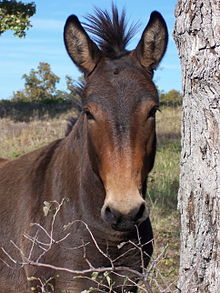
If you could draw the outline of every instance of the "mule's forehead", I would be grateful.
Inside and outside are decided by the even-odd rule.
[[[137,63],[135,63],[129,55],[127,55],[119,59],[113,60],[106,58],[97,68],[90,78],[87,86],[85,103],[93,102],[99,102],[107,105],[110,103],[116,107],[126,107],[132,108],[138,103],[142,102],[146,100],[158,102],[158,96],[156,88],[154,84],[151,79],[151,74],[145,70]]]
[[[140,126],[141,127],[145,122],[149,112],[153,107],[158,106],[158,96],[157,91],[152,81],[149,72],[148,74],[141,68],[130,63],[121,63],[119,59],[112,62],[108,61],[98,68],[90,78],[86,88],[86,93],[84,101],[84,105],[93,115],[97,121],[101,121],[105,126],[113,135],[114,145],[123,145],[129,143],[131,130]]]

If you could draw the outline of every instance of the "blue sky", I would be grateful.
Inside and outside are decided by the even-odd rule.
[[[23,39],[19,39],[13,36],[12,32],[7,32],[0,36],[0,98],[10,98],[13,92],[24,88],[24,80],[20,77],[25,73],[29,73],[32,68],[36,68],[40,62],[48,62],[51,66],[53,72],[62,78],[57,88],[65,89],[65,75],[70,75],[76,80],[81,74],[69,58],[65,50],[63,42],[63,28],[67,17],[71,14],[76,14],[82,22],[84,16],[93,11],[94,6],[104,9],[110,8],[112,0],[56,0],[50,1],[40,0],[36,0],[37,13],[32,18],[33,27],[27,32],[27,36]],[[181,77],[179,61],[176,48],[172,38],[172,34],[174,23],[174,10],[177,0],[138,0],[134,1],[118,0],[113,1],[120,8],[126,7],[127,17],[130,22],[135,22],[139,21],[141,25],[138,33],[130,43],[128,48],[132,49],[136,47],[143,30],[149,19],[150,13],[154,10],[159,11],[164,17],[167,23],[169,31],[169,43],[167,52],[162,62],[155,75],[155,81],[160,90],[168,91],[172,89],[181,90]]]

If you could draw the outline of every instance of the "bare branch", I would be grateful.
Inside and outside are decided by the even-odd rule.
[[[126,290],[134,286],[141,290],[141,292],[149,293],[153,292],[149,283],[148,279],[151,279],[151,275],[154,270],[164,284],[165,289],[162,288],[155,277],[151,282],[154,282],[159,291],[157,292],[167,292],[173,284],[174,282],[167,286],[164,281],[163,277],[157,269],[157,267],[166,252],[167,246],[155,260],[151,260],[150,266],[146,269],[144,265],[145,263],[144,258],[146,256],[150,258],[144,251],[144,246],[154,240],[152,240],[144,244],[141,243],[141,239],[138,228],[136,226],[137,239],[137,243],[130,241],[124,242],[118,249],[127,244],[132,246],[129,248],[120,255],[113,259],[108,255],[108,249],[105,253],[99,245],[93,233],[88,224],[81,220],[76,220],[68,224],[68,227],[73,224],[80,223],[85,227],[89,234],[95,247],[100,254],[109,261],[109,266],[103,267],[96,267],[88,260],[86,247],[92,242],[83,243],[85,242],[83,241],[82,245],[75,247],[67,248],[63,246],[66,249],[79,249],[83,248],[84,255],[83,253],[84,261],[88,264],[88,269],[79,270],[58,266],[48,263],[40,262],[40,260],[45,254],[49,252],[54,244],[62,243],[69,237],[70,233],[68,233],[62,238],[58,240],[54,239],[54,233],[56,218],[64,202],[64,198],[60,203],[53,201],[56,206],[52,219],[51,218],[50,230],[46,230],[43,226],[38,223],[33,223],[32,226],[36,226],[38,229],[33,237],[27,234],[22,235],[31,242],[31,246],[29,252],[25,254],[21,248],[11,240],[12,245],[18,250],[22,257],[23,261],[16,261],[3,247],[2,250],[4,253],[14,264],[18,264],[22,266],[30,266],[41,267],[73,274],[75,278],[83,278],[94,282],[96,292],[106,292],[106,290],[113,293],[116,288],[125,288]],[[135,251],[140,252],[141,272],[126,266],[120,265],[116,265],[118,260]],[[38,280],[41,292],[46,292],[45,290],[46,286],[53,286],[49,283],[54,278],[52,277],[45,281],[35,277],[33,280]],[[113,284],[109,281],[112,275],[122,278],[121,284],[115,285],[113,290]],[[41,249],[42,253],[34,261],[33,256],[33,251],[35,246]],[[43,231],[49,241],[46,243],[39,238],[39,231]],[[94,278],[94,273],[101,274],[99,279]],[[5,260],[0,259],[2,261],[9,267],[12,268]],[[132,278],[127,276],[132,275]],[[108,282],[105,283],[105,278]]]
[[[13,263],[17,264],[17,261],[13,259],[9,253],[2,247],[3,248],[1,248],[4,253]],[[6,262],[2,260],[4,263]],[[8,266],[9,266],[9,265],[8,264]]]

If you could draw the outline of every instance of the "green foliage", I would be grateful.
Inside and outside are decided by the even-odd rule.
[[[172,90],[166,93],[162,91],[160,94],[160,99],[161,105],[170,106],[178,106],[182,104],[182,95],[179,91],[175,90]]]
[[[67,88],[71,94],[72,93],[75,92],[74,80],[73,80],[71,76],[67,75],[66,76],[66,82]]]
[[[67,75],[66,76],[66,84],[68,92],[67,93],[66,98],[72,100],[74,98],[80,98],[81,93],[83,86],[84,88],[85,82],[84,76],[80,76],[78,79],[78,81],[74,81],[71,76]]]
[[[17,158],[23,154],[19,153],[18,154],[15,150],[15,152],[12,152],[11,157],[13,158]]]
[[[27,30],[32,26],[29,19],[32,16],[36,13],[36,7],[34,3],[35,2],[33,2],[26,4],[21,1],[9,0],[4,0],[0,1],[0,35],[6,31],[8,30],[12,30],[14,31],[14,35],[20,38],[24,37],[26,34],[26,30]]]
[[[14,100],[31,101],[35,101],[50,100],[56,98],[58,93],[60,98],[61,94],[61,93],[56,91],[56,86],[60,79],[59,77],[52,72],[49,64],[44,62],[40,62],[37,68],[37,70],[32,69],[29,74],[25,74],[21,77],[25,80],[25,87],[23,91],[18,91],[14,93],[13,94],[13,98]]]
[[[79,88],[75,85],[75,81],[70,76],[66,75],[66,82],[67,90],[58,90],[57,85],[61,79],[57,75],[52,72],[49,64],[45,62],[40,62],[36,70],[32,69],[29,74],[25,74],[21,77],[25,80],[25,86],[23,90],[17,91],[13,93],[13,101],[20,102],[35,102],[47,104],[61,103],[65,101],[75,102],[76,105],[80,104],[79,97]]]
[[[77,88],[75,85],[75,82],[71,76],[67,75],[66,76],[66,84],[68,92],[66,93],[66,97],[67,99],[71,99],[72,97],[76,97],[78,95]]]

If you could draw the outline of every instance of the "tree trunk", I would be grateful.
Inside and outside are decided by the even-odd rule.
[[[174,32],[174,38],[178,49],[182,67],[183,93],[182,144],[180,185],[178,202],[178,206],[181,214],[181,250],[179,283],[180,293],[220,293],[220,287],[220,0],[179,0],[175,12],[176,20]]]

